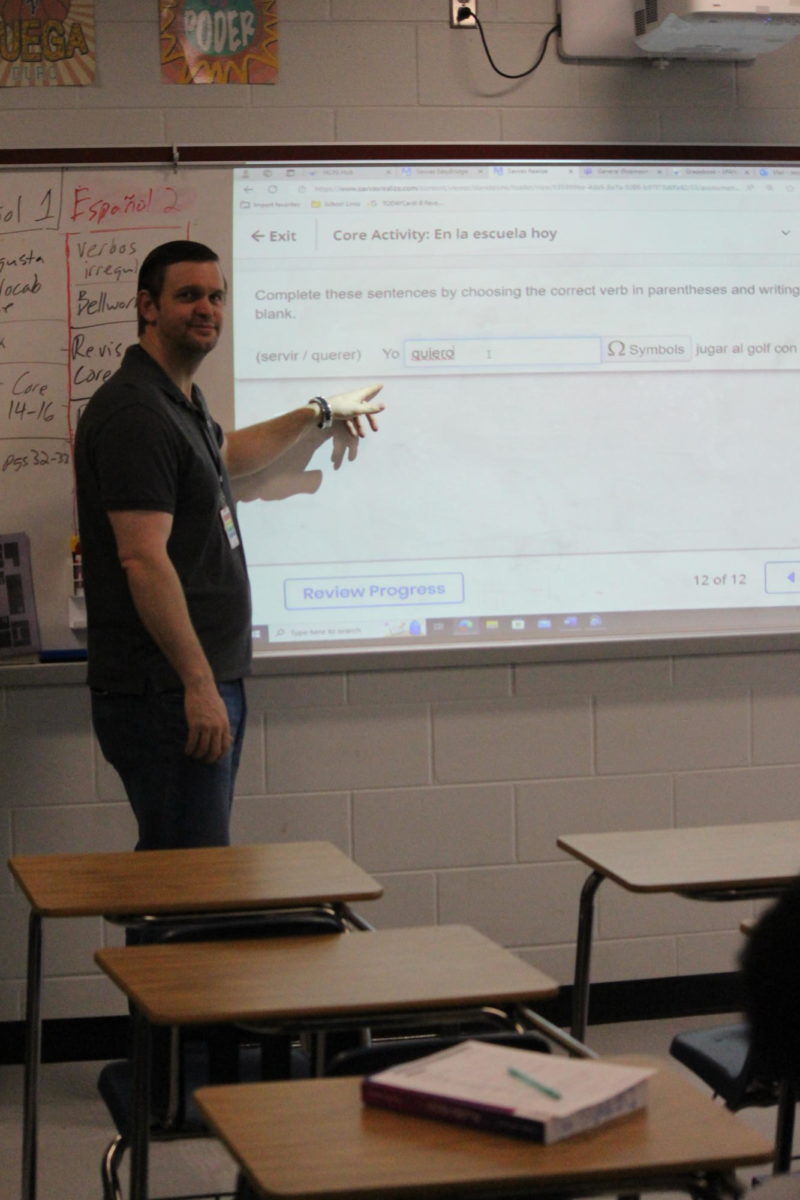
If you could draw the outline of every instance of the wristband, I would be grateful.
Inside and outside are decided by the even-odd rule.
[[[333,415],[331,407],[327,400],[320,396],[316,396],[307,403],[318,406],[320,414],[320,418],[316,426],[322,430],[330,428],[333,422]]]

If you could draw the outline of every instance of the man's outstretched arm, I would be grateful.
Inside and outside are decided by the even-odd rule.
[[[321,407],[312,400],[306,405],[268,420],[227,433],[223,445],[223,454],[228,471],[232,478],[249,475],[266,468],[320,424]],[[376,415],[385,409],[383,403],[374,399],[383,385],[376,384],[326,398],[333,420],[344,422],[353,437],[365,437],[367,425],[372,431],[377,431]]]

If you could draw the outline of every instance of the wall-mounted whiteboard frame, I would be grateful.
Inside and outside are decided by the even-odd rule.
[[[100,342],[106,348],[102,366],[115,357],[124,343],[134,339],[129,312],[118,322],[109,297],[121,291],[129,280],[125,268],[151,243],[169,236],[192,236],[212,243],[226,262],[237,258],[237,250],[229,219],[236,186],[234,176],[237,169],[286,169],[284,174],[327,163],[334,168],[349,164],[386,164],[388,168],[414,164],[431,169],[445,165],[484,166],[489,170],[544,168],[548,166],[582,166],[585,172],[593,171],[595,180],[610,183],[615,179],[652,187],[663,177],[658,170],[674,170],[676,164],[686,164],[686,180],[702,180],[706,169],[743,166],[753,169],[755,186],[765,187],[763,171],[771,172],[772,179],[787,184],[788,173],[800,167],[798,152],[785,148],[632,147],[538,146],[334,146],[318,147],[264,147],[128,149],[120,153],[108,151],[23,151],[0,154],[1,179],[13,180],[22,197],[31,183],[30,208],[43,201],[41,184],[49,180],[48,171],[67,184],[60,192],[60,210],[56,241],[67,250],[63,276],[60,265],[42,267],[41,283],[45,274],[54,287],[41,289],[52,294],[61,287],[68,314],[64,335],[59,340],[58,352],[40,380],[28,370],[22,386],[32,385],[40,406],[32,409],[26,396],[21,415],[8,411],[8,420],[24,424],[20,439],[32,445],[45,420],[54,410],[45,406],[58,391],[58,379],[68,379],[66,448],[81,404],[87,371],[78,369],[101,354]],[[341,636],[341,625],[335,626],[336,638],[326,641],[313,636],[320,609],[316,606],[301,632],[303,638],[274,643],[259,662],[259,669],[278,672],[352,668],[362,669],[487,662],[530,661],[680,653],[798,648],[800,624],[797,606],[783,602],[773,605],[766,624],[754,622],[746,606],[726,609],[710,629],[690,620],[668,627],[652,628],[645,617],[624,630],[600,604],[571,605],[564,609],[536,604],[506,612],[500,605],[487,611],[485,607],[447,612],[445,636],[419,636],[420,622],[427,618],[424,604],[403,628],[397,613],[391,635],[371,640]],[[70,631],[64,615],[71,587],[73,564],[67,547],[73,527],[72,494],[68,463],[48,461],[0,472],[0,485],[22,475],[26,482],[13,489],[28,523],[21,524],[15,511],[11,522],[17,527],[28,528],[32,535],[35,579],[45,645],[80,646],[80,634]],[[388,370],[384,385],[388,408],[379,437],[386,470],[390,472],[392,458],[413,448],[415,438],[397,432],[404,415],[414,411],[405,400],[410,385],[407,378],[400,384]],[[235,364],[231,338],[205,365],[202,383],[223,424],[230,425],[234,419],[232,379],[242,370]],[[106,271],[98,287],[106,293],[102,338],[92,352],[95,357],[86,360],[87,332],[76,321],[80,307],[75,289],[83,285],[83,313],[92,306],[85,293],[90,282],[97,286],[98,272]],[[264,508],[266,523],[275,529],[278,542],[287,544],[292,527],[291,505],[299,501],[291,488],[278,504],[268,490],[246,499],[243,506]],[[316,593],[347,586],[354,576],[376,577],[350,561],[344,574],[326,569],[322,576],[316,563],[312,574],[292,566],[291,577],[294,582],[312,578],[311,603],[317,605]],[[765,569],[780,573],[786,563],[786,577],[794,573],[793,542],[785,538]],[[282,377],[274,402],[278,411],[306,395],[309,379],[302,377],[295,381],[303,386],[297,395]],[[424,340],[417,329],[404,334],[404,355],[412,344],[430,354],[435,348],[434,342],[453,341],[453,332]],[[526,410],[526,419],[514,425],[514,405],[506,405],[501,420],[517,441],[530,435],[529,406]],[[160,203],[150,193],[171,189],[182,197],[173,211],[160,213],[147,206]],[[728,586],[714,581],[738,574],[735,566],[730,572],[716,567],[716,558],[706,572],[697,567],[696,577],[709,576],[708,588]],[[609,364],[609,343],[621,340],[610,327],[599,330],[602,368],[621,364]],[[328,508],[323,469],[323,485],[316,494],[300,498],[300,504],[307,500],[309,514]],[[440,426],[432,434],[443,465],[454,440]],[[117,245],[108,246],[108,232],[120,242],[125,235],[136,242],[136,252],[126,258]],[[336,525],[346,524],[347,496],[336,493]],[[370,446],[364,445],[361,459],[352,464],[349,474],[355,481],[369,459]],[[523,256],[496,254],[517,278]],[[387,508],[380,500],[372,505],[369,522],[379,527]],[[782,410],[787,418],[783,440],[788,443],[796,436],[793,416],[784,405]],[[388,588],[396,574],[396,561],[379,574],[379,587]],[[705,264],[713,265],[710,247],[699,247],[688,245],[686,254],[699,254]],[[790,271],[795,266],[790,247],[782,246],[781,272]],[[712,410],[704,433],[715,438],[723,429]],[[514,370],[498,377],[510,390],[517,386],[522,373]],[[498,458],[493,466],[499,481],[514,479],[506,465]],[[564,371],[559,370],[557,405],[565,404]],[[137,197],[125,212],[118,199],[126,190]],[[29,238],[42,236],[42,227],[34,221],[26,232]],[[792,485],[780,492],[787,510],[791,508]],[[643,420],[641,433],[660,435],[651,421]],[[739,412],[739,436],[747,427],[747,411]],[[663,252],[657,230],[649,252]],[[42,340],[46,340],[48,314],[42,315],[40,327]],[[352,517],[351,534],[357,538],[360,515]],[[422,389],[433,372],[416,380],[417,391]],[[679,339],[686,331],[668,328],[669,337]],[[233,320],[238,321],[237,296],[234,284]],[[336,386],[336,377],[324,376],[324,386]],[[549,420],[543,419],[544,431],[536,430],[545,442]],[[775,210],[781,213],[794,210],[793,202]],[[562,449],[570,444],[563,437],[554,443]],[[552,418],[559,410],[552,406],[544,411]],[[418,565],[411,580],[422,580]],[[108,213],[109,198],[119,211]],[[779,363],[781,375],[787,375],[786,363]],[[471,225],[466,232],[472,238],[477,227]],[[627,329],[628,334],[644,334],[644,330]],[[772,251],[760,251],[770,263]],[[476,393],[474,377],[469,386],[474,397]],[[474,497],[476,505],[485,499],[480,493]],[[82,271],[87,277],[79,281],[75,273]],[[29,303],[37,305],[42,302],[29,296]],[[72,207],[64,209],[65,194]],[[0,237],[8,245],[9,237],[0,232]],[[282,270],[287,264],[279,261],[275,266]],[[491,315],[480,318],[491,325]],[[519,228],[526,230],[531,226],[520,222]],[[430,455],[423,465],[431,469]],[[348,263],[345,268],[352,270],[358,264]],[[515,456],[515,467],[519,470],[519,455]],[[624,419],[630,421],[630,409],[626,411]],[[327,263],[320,263],[320,277]],[[463,619],[463,631],[455,623]],[[369,494],[375,496],[374,480]],[[46,386],[44,394],[34,390]],[[500,556],[507,567],[509,558]],[[482,344],[488,340],[481,331]],[[419,468],[412,460],[411,470]],[[396,395],[393,407],[393,382]]]

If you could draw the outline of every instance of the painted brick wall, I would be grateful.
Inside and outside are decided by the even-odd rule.
[[[327,838],[384,881],[387,896],[370,910],[377,924],[469,921],[567,983],[571,977],[577,898],[585,871],[556,851],[555,836],[569,831],[793,818],[800,810],[800,654],[755,654],[277,678],[257,676],[248,685],[252,714],[240,780],[234,827],[237,840]],[[485,64],[477,35],[450,32],[443,0],[280,0],[280,82],[276,87],[166,88],[159,83],[156,5],[97,0],[99,72],[92,89],[0,90],[1,147],[421,141],[792,143],[800,134],[800,43],[743,68],[724,64],[591,66],[562,65],[551,49],[539,73],[516,84],[497,78]],[[87,696],[74,668],[43,673],[39,683],[0,672],[1,860],[12,853],[128,849],[134,827],[116,778],[99,758],[91,736]],[[637,979],[731,969],[748,905],[702,905],[670,897],[636,898],[610,886],[600,890],[595,979]],[[99,921],[51,922],[45,931],[46,1017],[122,1012],[118,994],[92,968],[93,949],[119,935]],[[554,16],[554,0],[481,0],[481,12],[497,61],[510,72],[529,66]],[[23,1011],[26,905],[0,872],[0,1020],[18,1019]]]

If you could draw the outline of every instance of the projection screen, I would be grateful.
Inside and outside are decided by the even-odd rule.
[[[236,424],[250,424],[316,395],[329,396],[374,381],[383,383],[380,429],[356,443],[339,428],[306,438],[267,475],[245,482],[238,505],[253,587],[255,649],[259,655],[390,663],[641,653],[653,648],[791,644],[800,614],[800,495],[798,491],[798,367],[800,363],[800,165],[790,160],[723,157],[514,157],[382,158],[353,151],[352,157],[236,166],[233,170],[233,315]]]

